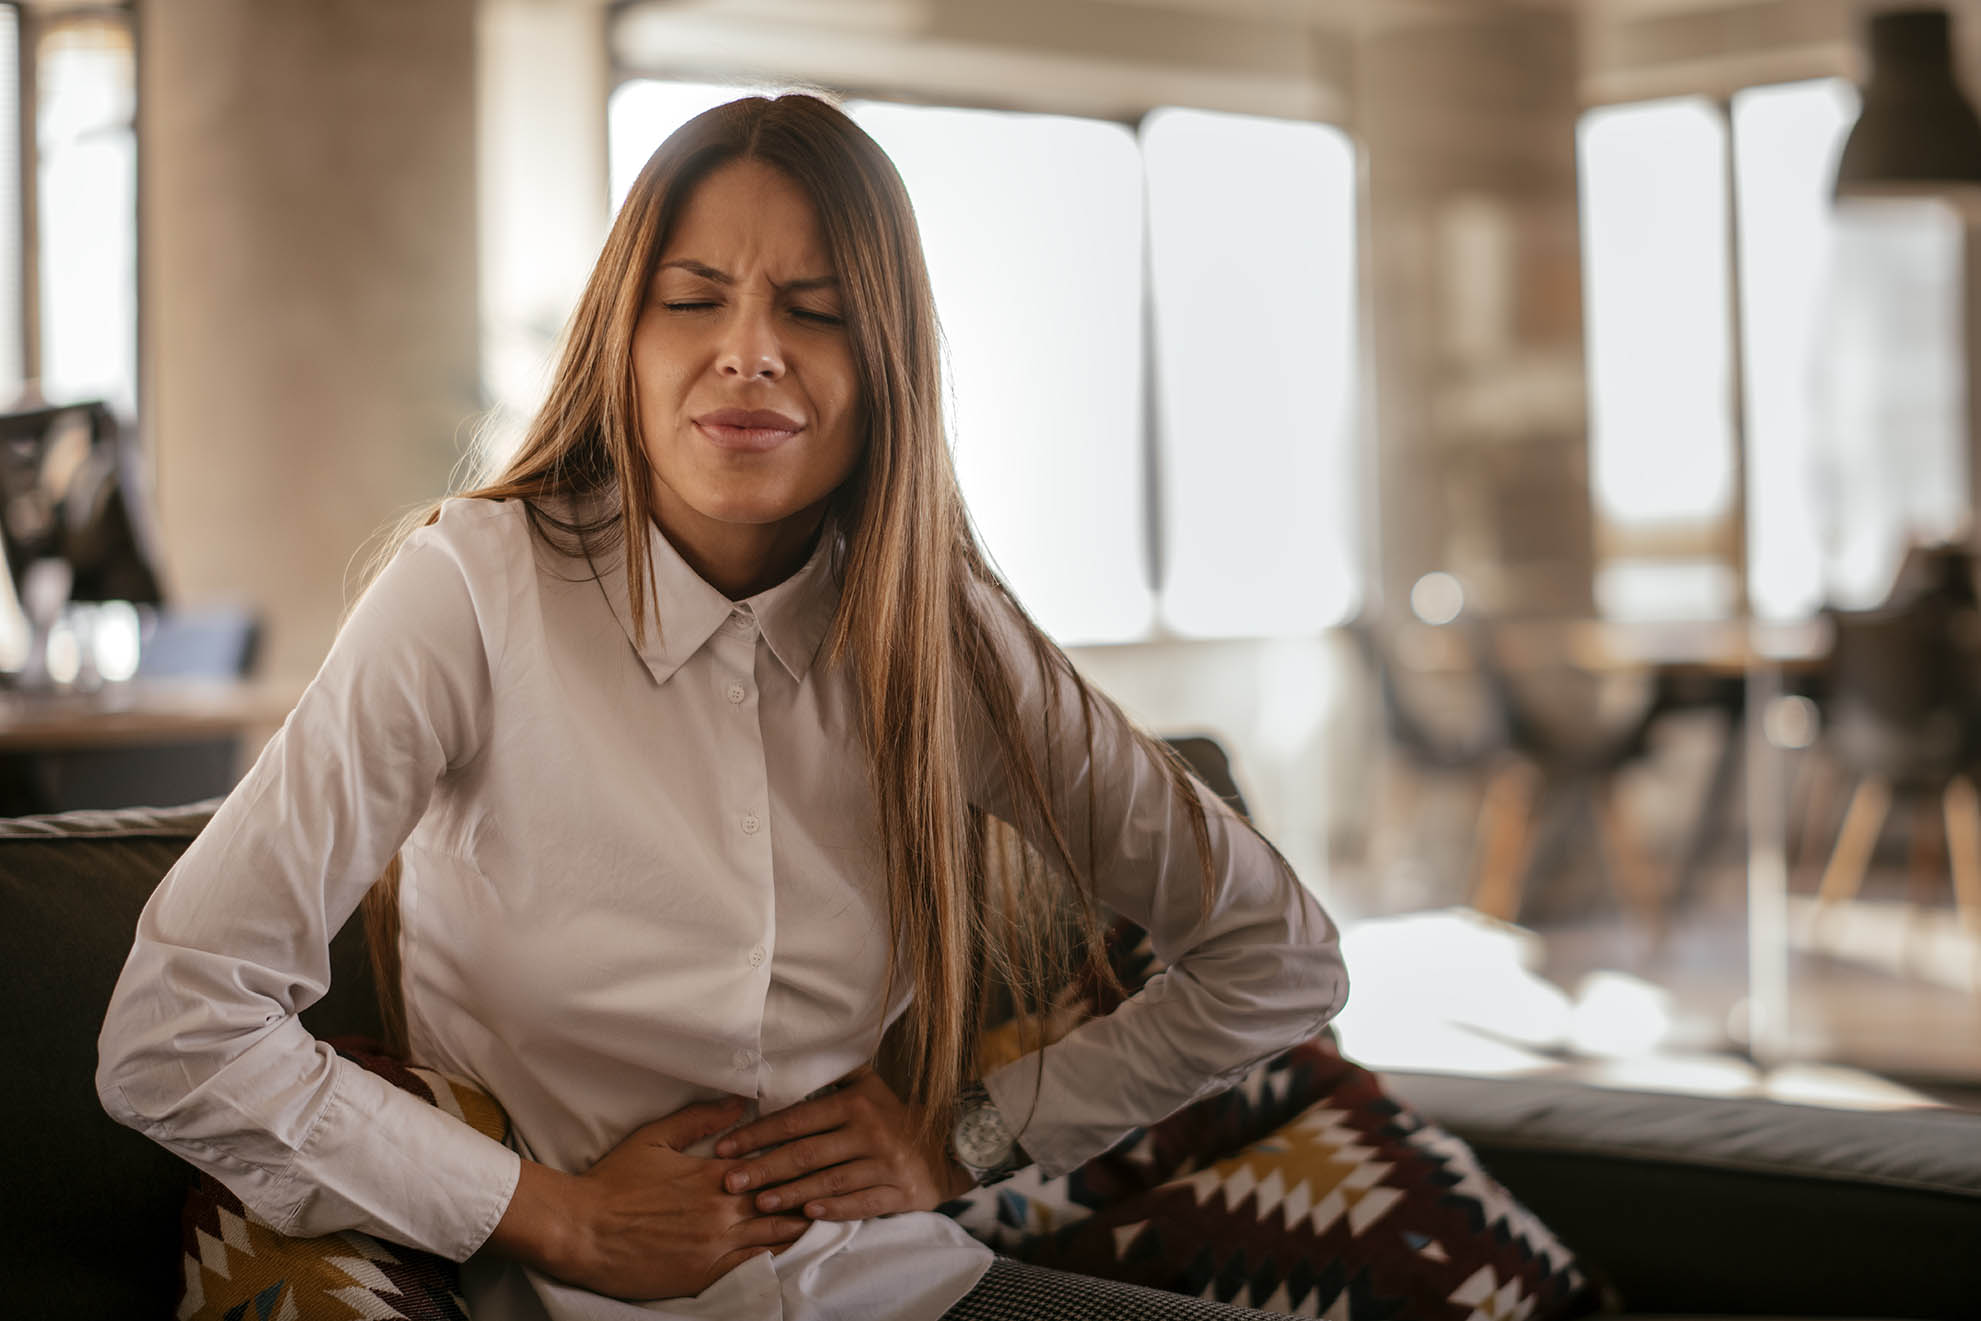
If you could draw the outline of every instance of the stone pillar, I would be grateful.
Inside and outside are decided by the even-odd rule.
[[[142,429],[150,460],[167,588],[177,603],[242,602],[260,611],[266,627],[263,672],[281,680],[307,678],[321,660],[346,600],[345,574],[362,542],[409,505],[442,494],[480,406],[476,335],[475,12],[472,0],[145,0],[139,6]]]
[[[593,0],[479,0],[477,70],[479,198],[482,251],[480,282],[482,377],[494,414],[486,431],[490,451],[505,457],[514,449],[546,390],[560,336],[601,248],[610,223],[606,126],[610,80],[604,7]]]
[[[1423,14],[1364,34],[1355,65],[1355,125],[1368,159],[1368,255],[1377,447],[1379,593],[1387,609],[1401,609],[1418,577],[1438,569],[1458,575],[1475,606],[1494,613],[1580,614],[1591,610],[1592,562],[1575,146],[1579,57],[1575,18],[1564,10],[1454,6],[1444,15]]]

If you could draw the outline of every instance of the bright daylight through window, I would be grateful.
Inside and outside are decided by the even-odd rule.
[[[1954,536],[1968,518],[1965,431],[1962,228],[1957,214],[1939,200],[1835,204],[1830,194],[1839,150],[1857,111],[1857,92],[1843,80],[1825,79],[1748,89],[1731,98],[1730,112],[1700,97],[1591,110],[1579,129],[1591,400],[1593,491],[1605,555],[1598,577],[1598,603],[1610,616],[1712,616],[1736,607],[1735,420],[1745,428],[1747,605],[1764,618],[1804,616],[1825,604],[1863,608],[1881,601],[1908,545]],[[1733,354],[1731,282],[1739,283],[1740,355]]]

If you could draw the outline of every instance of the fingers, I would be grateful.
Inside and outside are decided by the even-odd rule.
[[[736,1121],[743,1111],[743,1103],[740,1098],[730,1097],[721,1100],[690,1105],[646,1126],[643,1132],[678,1150],[720,1132]]]
[[[733,1193],[785,1182],[869,1153],[871,1145],[859,1135],[844,1129],[803,1138],[776,1148],[733,1169],[724,1177],[724,1188]]]
[[[787,1244],[802,1236],[810,1227],[811,1222],[802,1216],[755,1216],[741,1221],[729,1231],[731,1240],[746,1247],[769,1247]]]
[[[849,1161],[818,1172],[808,1177],[764,1191],[757,1196],[754,1207],[761,1212],[787,1210],[840,1198],[890,1182],[888,1168],[880,1162],[868,1159]]]
[[[808,1218],[817,1221],[846,1221],[861,1220],[911,1209],[909,1198],[904,1190],[889,1185],[869,1188],[849,1196],[814,1200],[807,1203],[804,1209]]]
[[[788,1143],[794,1139],[836,1128],[845,1122],[848,1112],[842,1095],[835,1094],[813,1101],[803,1102],[739,1128],[717,1144],[717,1156],[727,1157]]]

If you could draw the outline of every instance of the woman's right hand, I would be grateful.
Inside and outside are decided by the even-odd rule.
[[[489,1244],[564,1282],[614,1297],[640,1300],[696,1295],[742,1262],[793,1242],[810,1226],[804,1217],[757,1214],[749,1197],[725,1192],[722,1179],[740,1162],[687,1156],[681,1150],[732,1125],[743,1113],[734,1099],[691,1106],[634,1131],[581,1176],[566,1175],[526,1160],[511,1202]]]

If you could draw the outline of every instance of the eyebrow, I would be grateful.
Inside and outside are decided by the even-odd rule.
[[[716,284],[727,286],[734,284],[734,277],[725,272],[693,259],[681,258],[662,263],[661,269],[675,268],[683,270]],[[804,291],[823,288],[836,288],[839,283],[835,275],[802,278],[782,283],[773,282],[773,288],[783,291]]]

